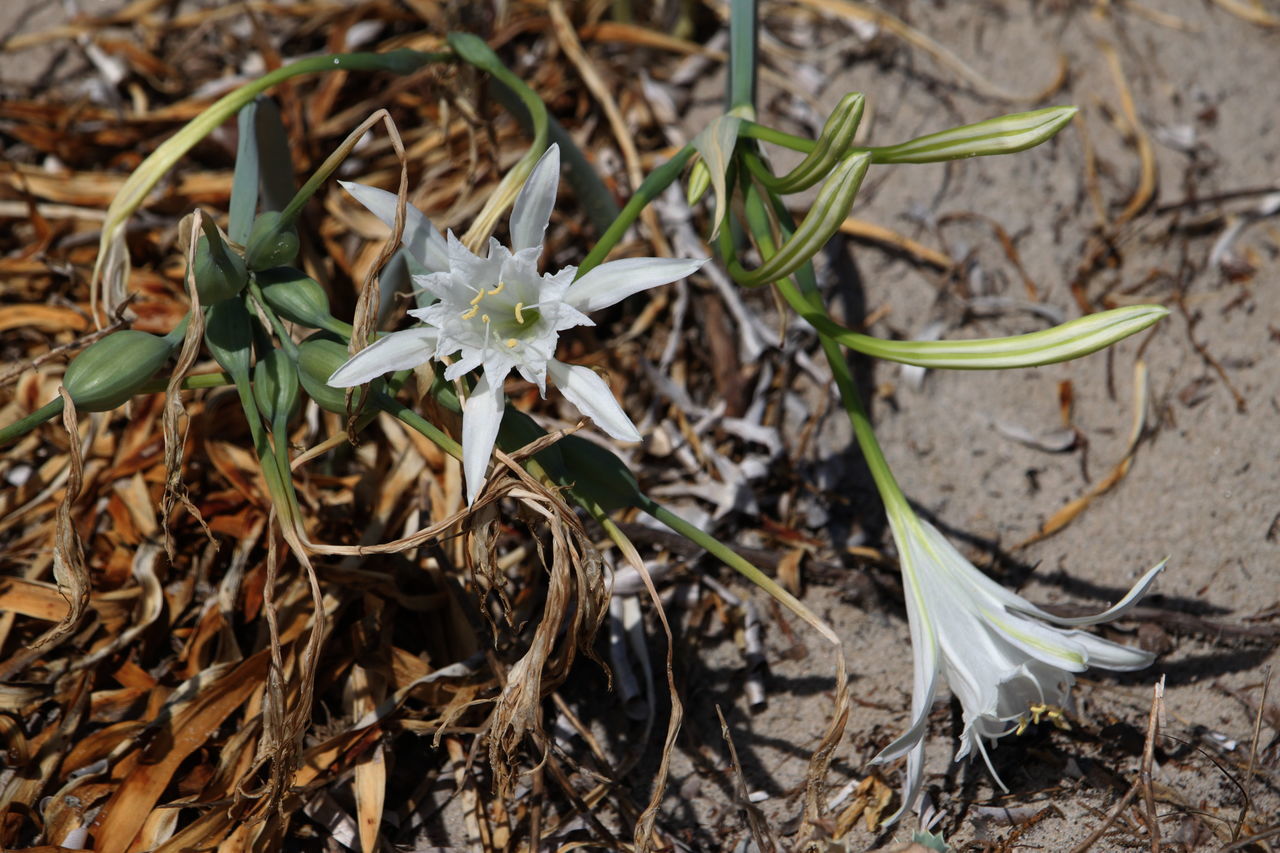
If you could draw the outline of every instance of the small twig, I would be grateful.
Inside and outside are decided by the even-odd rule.
[[[760,809],[752,802],[730,729],[718,703],[716,709],[721,728],[721,734],[729,751],[734,782],[734,797],[745,818],[755,846],[763,853],[771,853],[778,849],[778,843]]]
[[[1133,800],[1138,792],[1139,786],[1135,783],[1129,789],[1121,800],[1102,824],[1081,843],[1072,849],[1071,853],[1084,853],[1093,846],[1120,816]]]
[[[1264,710],[1266,706],[1267,695],[1272,672],[1268,666],[1264,678],[1261,695],[1255,717],[1245,781],[1246,786],[1253,777]],[[1244,799],[1239,818],[1232,830],[1232,842],[1238,841],[1251,804],[1251,800],[1246,789]]]
[[[1154,853],[1159,853],[1159,836],[1155,821],[1154,795],[1151,784],[1151,770],[1154,752],[1154,743],[1163,704],[1164,676],[1155,686],[1153,692],[1153,699],[1149,715],[1142,767],[1138,777],[1102,824],[1082,842],[1072,849],[1071,853],[1086,853],[1120,817],[1136,797],[1139,791],[1143,792],[1146,805],[1148,828],[1151,838],[1151,848]]]
[[[1153,688],[1153,698],[1148,720],[1147,730],[1139,779],[1142,785],[1150,843],[1151,853],[1160,853],[1160,834],[1156,815],[1155,800],[1152,784],[1152,769],[1154,757],[1154,745],[1163,709],[1165,677],[1163,674],[1160,680]]]

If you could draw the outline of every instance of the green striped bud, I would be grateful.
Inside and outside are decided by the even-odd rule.
[[[256,363],[253,373],[253,391],[259,410],[268,422],[287,421],[299,405],[300,395],[298,372],[294,363],[282,349],[272,349]]]
[[[1051,138],[1073,118],[1079,108],[1072,106],[1064,106],[1003,116],[917,138],[895,145],[870,149],[873,161],[878,164],[931,163],[966,158],[1019,152],[1035,146]]]
[[[173,345],[164,338],[137,330],[123,330],[108,335],[89,346],[70,363],[65,372],[62,383],[79,409],[91,412],[109,411],[125,403],[164,365],[173,350]]]
[[[323,409],[345,415],[347,411],[345,390],[327,385],[328,378],[350,358],[346,344],[332,334],[318,331],[299,344],[297,362],[298,378],[307,394]],[[370,383],[370,394],[380,394],[385,382],[379,378]]]
[[[260,270],[284,265],[292,262],[299,252],[299,242],[297,234],[291,222],[283,222],[280,211],[265,211],[254,220],[246,246],[246,258],[249,269]]]
[[[760,176],[765,184],[775,192],[786,194],[798,192],[811,187],[836,168],[852,146],[856,132],[864,112],[865,98],[859,93],[850,93],[844,96],[828,118],[813,150],[787,175],[775,177],[767,174]]]
[[[328,330],[340,335],[349,335],[351,330],[349,325],[338,320],[331,315],[329,299],[321,285],[301,271],[291,267],[281,266],[256,273],[256,278],[262,289],[262,296],[267,305],[281,317],[295,323],[311,328]]]
[[[828,176],[806,217],[775,254],[754,270],[747,271],[737,258],[728,258],[726,264],[728,271],[738,283],[748,287],[756,287],[780,280],[790,275],[814,257],[838,229],[848,214],[868,167],[870,156],[864,152],[855,152],[846,155]]]

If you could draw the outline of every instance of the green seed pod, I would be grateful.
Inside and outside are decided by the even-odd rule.
[[[255,219],[248,239],[245,255],[249,269],[260,270],[287,264],[293,261],[298,254],[299,244],[297,233],[291,223],[282,223],[280,211],[266,211]]]
[[[300,398],[298,374],[295,364],[282,349],[272,349],[256,363],[253,373],[253,391],[259,410],[267,421],[274,424],[278,419],[287,420],[297,408]]]
[[[322,286],[300,270],[288,266],[273,268],[256,273],[256,278],[262,289],[263,299],[271,309],[283,318],[310,328],[322,329],[341,334],[349,334],[350,327],[333,317],[330,312],[330,303]]]
[[[329,377],[350,358],[345,343],[329,332],[317,332],[301,343],[298,348],[298,378],[306,392],[321,408],[341,414],[346,414],[346,389],[331,387],[327,382]],[[370,385],[371,394],[379,394],[386,383],[381,379],[376,379]]]
[[[197,245],[194,266],[194,277],[201,304],[209,306],[230,298],[241,292],[247,283],[247,268],[243,258],[227,250],[219,236],[213,245],[207,235],[200,238]]]
[[[123,330],[111,334],[90,345],[71,362],[65,372],[62,383],[79,409],[91,412],[109,411],[125,403],[163,366],[174,348],[163,338],[137,330]]]
[[[206,317],[205,338],[206,345],[219,365],[239,381],[240,377],[248,378],[251,363],[252,345],[254,334],[253,320],[242,298],[224,300],[211,307]]]

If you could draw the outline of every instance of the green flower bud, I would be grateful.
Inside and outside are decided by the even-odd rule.
[[[711,174],[704,160],[699,159],[691,168],[688,180],[686,195],[687,201],[690,206],[694,206],[711,186]]]
[[[287,420],[297,408],[300,398],[298,372],[294,363],[282,349],[272,349],[255,364],[253,375],[253,393],[259,409],[265,419],[273,424],[280,420]]]
[[[242,291],[247,283],[247,268],[243,258],[227,249],[215,231],[215,238],[212,244],[208,235],[202,236],[197,243],[194,265],[194,277],[201,304],[209,306],[235,296]]]
[[[205,329],[205,341],[210,352],[221,367],[239,381],[241,377],[248,379],[251,362],[255,320],[250,314],[243,299],[236,298],[217,303],[208,310]]]
[[[281,317],[295,323],[311,328],[328,330],[340,335],[349,335],[351,330],[349,325],[338,320],[331,315],[328,297],[321,285],[301,271],[285,265],[256,273],[257,282],[261,285],[263,298],[267,305]]]
[[[316,332],[299,345],[297,362],[298,378],[307,394],[323,409],[341,414],[347,414],[346,389],[335,388],[327,384],[328,378],[350,358],[346,344],[334,335],[327,332]],[[376,379],[370,385],[370,394],[380,394],[385,383],[382,379]]]
[[[266,211],[259,215],[254,221],[247,243],[245,256],[250,270],[260,270],[284,265],[292,262],[299,252],[299,242],[297,234],[291,222],[283,222],[279,211]]]
[[[1070,121],[1078,110],[1076,106],[1050,108],[998,117],[974,124],[959,127],[920,137],[897,145],[871,148],[873,162],[880,164],[931,163],[980,156],[1013,153],[1028,149],[1050,139]]]
[[[162,367],[174,348],[166,339],[139,330],[123,330],[108,335],[89,346],[72,361],[65,372],[62,383],[79,409],[91,412],[109,411],[125,403]]]

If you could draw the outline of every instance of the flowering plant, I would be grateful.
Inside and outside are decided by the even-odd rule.
[[[389,334],[355,355],[327,379],[333,387],[359,386],[384,373],[415,367],[430,360],[451,360],[443,375],[450,382],[478,368],[483,372],[463,403],[463,463],[468,502],[473,502],[481,487],[506,406],[502,381],[514,369],[545,396],[548,376],[575,406],[615,439],[634,442],[642,438],[604,380],[590,368],[563,363],[553,356],[560,331],[593,323],[586,313],[610,306],[635,293],[687,277],[707,260],[636,258],[607,262],[578,277],[576,266],[538,275],[538,263],[559,180],[559,148],[553,144],[537,163],[515,201],[510,223],[511,248],[491,238],[486,258],[475,255],[450,233],[442,252],[439,235],[422,214],[414,209],[404,239],[416,259],[433,272],[412,278],[435,302],[408,312],[425,325]],[[394,222],[396,198],[388,193],[359,185],[343,184],[359,201],[390,225]]]

